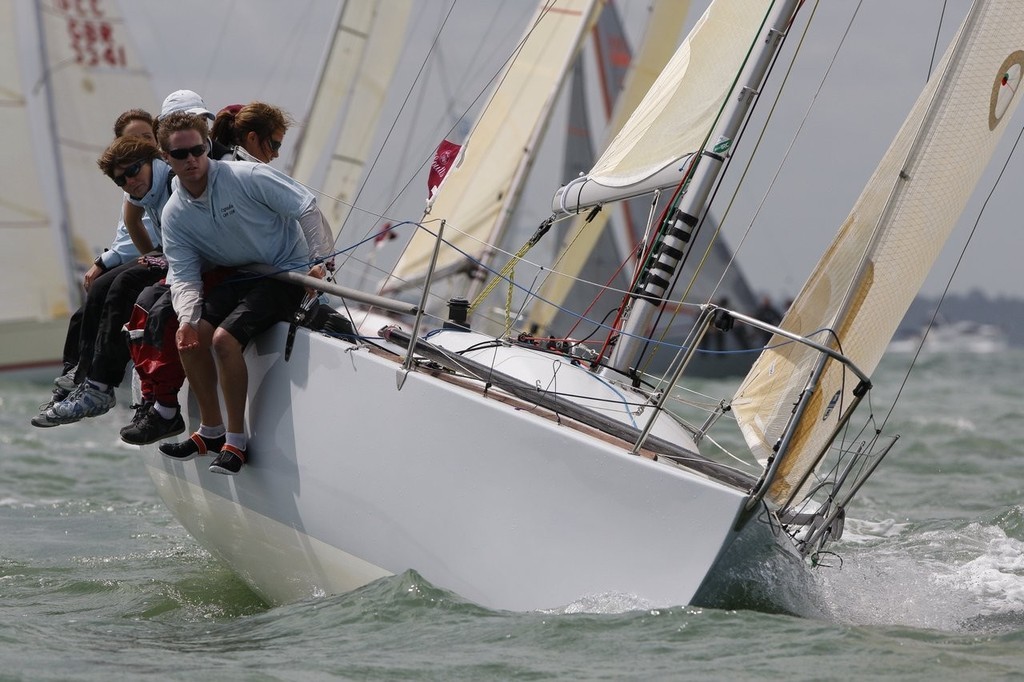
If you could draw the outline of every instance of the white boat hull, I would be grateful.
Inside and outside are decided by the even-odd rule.
[[[52,379],[59,371],[61,366],[62,348],[68,324],[67,316],[48,320],[12,320],[0,323],[0,371],[9,376]]]
[[[284,324],[259,338],[248,351],[250,461],[236,478],[208,472],[208,456],[183,463],[161,456],[154,446],[146,448],[148,468],[166,505],[198,541],[229,564],[253,589],[273,603],[348,591],[379,578],[413,569],[429,581],[486,607],[515,610],[554,608],[586,596],[610,593],[632,595],[654,605],[689,604],[730,539],[746,498],[743,492],[666,462],[653,461],[512,403],[499,401],[421,371],[411,373],[398,391],[395,359],[299,329],[290,363],[283,360]]]

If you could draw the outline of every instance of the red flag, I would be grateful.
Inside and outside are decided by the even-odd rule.
[[[392,230],[393,224],[390,222],[386,222],[379,233],[375,236],[373,241],[375,247],[380,248],[385,242],[395,238],[397,235],[394,234]]]
[[[428,180],[428,198],[432,197],[443,181],[447,173],[453,164],[462,146],[446,140],[442,141],[436,150],[434,159],[431,165]]]

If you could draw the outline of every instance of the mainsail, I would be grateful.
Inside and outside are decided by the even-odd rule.
[[[333,201],[321,202],[335,235],[340,231],[354,202],[382,107],[404,43],[402,39],[412,6],[411,0],[390,0],[386,2],[347,1],[340,8],[332,42],[328,50],[306,125],[301,128],[297,154],[292,174],[297,180],[327,193]]]
[[[602,3],[597,0],[558,0],[541,3],[529,26],[525,37],[478,119],[463,150],[460,163],[448,172],[427,218],[444,219],[448,226],[445,237],[456,248],[442,248],[435,270],[438,277],[453,274],[473,265],[462,252],[477,260],[487,260],[490,245],[499,242],[521,190],[522,180],[533,161],[535,149],[546,127],[558,93],[568,75],[581,44],[596,18]],[[393,292],[422,284],[434,248],[435,236],[424,230],[414,235],[384,288]]]
[[[1024,29],[1017,0],[997,0],[975,3],[933,79],[928,84],[837,235],[791,307],[781,327],[837,349],[868,375],[875,369],[900,320],[920,288],[1000,140],[1002,134],[1021,97],[1016,96],[1024,64]],[[764,459],[783,441],[777,475],[766,496],[773,502],[784,505],[799,491],[854,403],[858,380],[837,361],[825,359],[814,349],[776,337],[752,368],[731,404],[749,447]],[[810,395],[790,434],[785,430],[804,391]]]
[[[61,215],[47,204],[47,191],[40,180],[44,177],[37,159],[25,87],[19,69],[21,62],[14,3],[4,2],[0,7],[0,124],[8,137],[0,187],[0,227],[3,237],[3,247],[0,251],[0,280],[5,295],[0,311],[0,325],[17,320],[44,320],[69,315],[68,279],[60,274],[66,268],[59,237],[63,228]],[[26,295],[12,295],[20,291]]]
[[[96,160],[111,140],[114,118],[129,108],[153,109],[154,101],[149,79],[124,28],[119,7],[113,0],[92,0],[88,3],[45,1],[26,3],[4,2],[0,8],[2,65],[0,69],[0,116],[9,137],[0,186],[0,214],[4,243],[0,272],[7,294],[0,308],[4,344],[0,366],[56,361],[59,357],[61,328],[70,310],[78,305],[81,275],[97,253],[109,244],[117,226],[120,199],[115,187],[97,169]]]

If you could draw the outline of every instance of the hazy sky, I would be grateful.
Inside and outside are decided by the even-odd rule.
[[[845,217],[925,82],[937,34],[939,57],[966,12],[968,0],[864,0],[849,35],[747,239],[738,250],[738,259],[754,289],[780,296],[793,296]],[[171,90],[188,87],[202,93],[212,108],[259,98],[281,105],[302,122],[337,3],[333,0],[235,0],[231,2],[134,0],[122,4],[154,78],[158,99]],[[417,142],[404,141],[379,164],[372,201],[379,201],[413,174],[455,120],[449,109],[462,109],[477,96],[520,33],[535,3],[527,0],[459,0],[441,58],[430,63],[432,106],[420,100],[407,104],[407,114],[417,110]],[[807,111],[857,4],[853,1],[820,3],[786,90],[752,175],[761,178],[757,194],[741,195],[726,224],[727,239],[736,248],[764,189],[766,179],[774,175]],[[1019,294],[1020,221],[1015,196],[1024,171],[1024,160],[1015,159],[992,199],[951,287],[961,293],[977,288],[993,294]],[[449,0],[416,0],[407,52],[383,118],[389,122],[398,111]],[[935,295],[945,286],[984,197],[974,197],[924,290]],[[531,186],[524,220],[534,224],[545,217],[551,193],[564,178],[544,180],[551,188]],[[641,26],[646,0],[618,0],[617,5],[631,27]],[[405,204],[399,219],[417,219],[426,173],[412,182],[417,198]],[[1008,151],[1021,127],[1020,114],[1007,131],[1004,148]],[[690,23],[705,9],[705,0],[693,0]],[[996,168],[990,168],[979,190],[987,195]],[[810,1],[802,11],[801,29],[814,5]],[[793,34],[785,46],[791,51],[802,36]],[[782,64],[771,82],[777,85],[783,76]],[[741,152],[753,146],[753,139],[741,141]],[[992,166],[1001,166],[1005,157],[998,154]],[[948,7],[940,30],[941,5]]]

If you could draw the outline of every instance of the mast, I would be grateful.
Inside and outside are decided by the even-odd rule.
[[[710,193],[724,168],[727,156],[754,101],[773,58],[799,5],[799,0],[783,0],[777,3],[762,26],[761,38],[754,46],[731,100],[727,101],[721,117],[706,146],[701,152],[680,204],[668,217],[662,228],[662,245],[656,260],[645,265],[640,284],[630,295],[632,299],[625,326],[619,337],[610,361],[611,367],[628,368],[635,363],[644,346],[643,335],[660,306],[666,302],[666,295],[692,236],[692,232],[705,208]]]
[[[47,45],[41,3],[33,3],[38,40],[37,40],[40,70],[40,78],[43,89],[47,123],[54,166],[53,170],[56,189],[57,215],[50,220],[57,228],[55,236],[64,266],[63,271],[67,286],[68,301],[73,309],[83,304],[83,295],[75,276],[76,268],[76,261],[73,255],[71,233],[68,217],[69,213],[67,184],[64,174],[64,166],[59,145],[59,133],[54,108],[54,98],[47,56]]]

